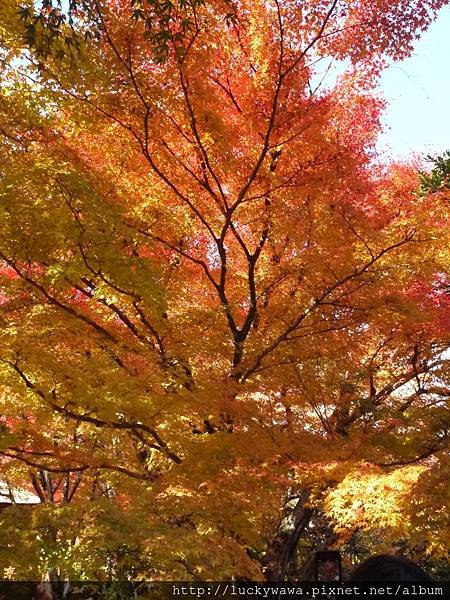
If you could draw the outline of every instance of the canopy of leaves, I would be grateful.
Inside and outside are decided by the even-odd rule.
[[[0,6],[2,85],[0,95],[0,363],[1,477],[12,486],[33,488],[42,502],[31,510],[15,506],[1,513],[2,528],[16,542],[0,547],[0,569],[14,578],[38,578],[45,574],[82,578],[219,579],[264,577],[273,546],[282,542],[278,526],[288,490],[299,489],[304,529],[329,516],[337,544],[360,531],[384,531],[387,539],[406,538],[432,556],[441,556],[449,545],[444,506],[448,500],[448,430],[450,299],[448,293],[449,234],[448,199],[437,193],[411,165],[378,165],[375,150],[383,103],[374,90],[386,58],[403,59],[444,2],[439,0],[223,1],[170,3],[121,0],[72,2],[67,15],[56,4],[5,0]],[[443,187],[445,160],[436,166]]]
[[[428,156],[427,159],[433,166],[430,173],[424,172],[420,172],[420,186],[419,190],[421,195],[425,195],[429,193],[435,193],[439,191],[448,191],[450,188],[450,151],[446,151],[444,154],[436,157]]]

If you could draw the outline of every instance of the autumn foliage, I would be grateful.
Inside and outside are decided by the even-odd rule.
[[[444,510],[448,499],[448,345],[450,332],[448,186],[416,164],[380,164],[375,147],[384,105],[375,88],[386,61],[405,58],[444,0],[364,0],[153,2],[145,0],[73,0],[65,11],[50,2],[3,0],[0,9],[2,88],[0,99],[0,278],[1,478],[15,487],[33,490],[42,502],[29,511],[17,506],[1,513],[2,529],[21,542],[0,547],[0,567],[15,578],[38,578],[45,574],[76,578],[220,579],[233,577],[284,579],[295,562],[296,548],[338,546],[358,535],[373,535],[370,550],[386,549],[401,541],[413,552],[441,557],[449,546]]]

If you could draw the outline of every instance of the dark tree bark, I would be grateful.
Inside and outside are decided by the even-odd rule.
[[[309,523],[314,513],[314,510],[306,506],[309,495],[309,490],[301,490],[299,491],[289,490],[286,497],[279,525],[273,538],[269,545],[263,561],[263,568],[267,581],[284,581],[289,564],[294,557],[298,542],[302,534]]]

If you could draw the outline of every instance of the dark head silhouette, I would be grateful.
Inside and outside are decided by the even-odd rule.
[[[380,554],[369,558],[357,566],[350,575],[350,582],[381,582],[385,581],[394,582],[430,582],[431,580],[425,572],[412,561],[402,556]]]

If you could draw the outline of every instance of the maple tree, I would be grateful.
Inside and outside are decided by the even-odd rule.
[[[21,542],[16,556],[13,542],[0,553],[1,566],[15,577],[61,576],[88,578],[135,576],[164,579],[285,578],[300,539],[327,514],[334,531],[323,543],[338,543],[359,530],[383,530],[386,545],[401,536],[439,557],[448,548],[445,508],[448,497],[448,336],[450,328],[448,285],[448,191],[443,176],[419,174],[416,165],[381,165],[374,160],[383,102],[376,94],[377,79],[388,59],[405,58],[444,0],[266,1],[158,3],[137,0],[72,1],[67,15],[55,3],[7,0],[1,4],[2,88],[0,99],[1,315],[1,473],[14,486],[32,486],[42,503],[29,511],[16,506],[1,514],[2,528]]]

